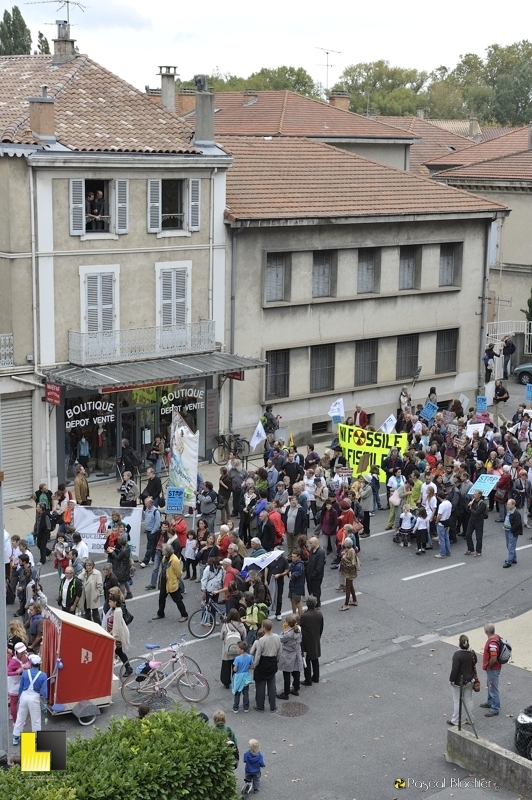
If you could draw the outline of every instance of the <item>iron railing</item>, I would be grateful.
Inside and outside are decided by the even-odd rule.
[[[189,355],[215,351],[215,323],[211,319],[197,323],[85,333],[69,330],[69,361],[75,365],[84,366],[108,363],[129,362],[184,355]]]
[[[486,330],[487,342],[495,344],[501,341],[509,334],[524,333],[524,353],[528,354],[532,353],[532,324],[526,320],[511,320],[507,321],[503,321],[487,323]]]
[[[0,334],[0,367],[14,366],[14,338],[12,332],[7,334]]]

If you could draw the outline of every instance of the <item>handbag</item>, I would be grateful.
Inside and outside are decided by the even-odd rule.
[[[497,489],[494,496],[496,502],[503,502],[506,500],[507,492],[502,489]]]
[[[401,502],[401,498],[397,489],[390,495],[389,501],[392,505],[396,507],[400,506]]]
[[[161,492],[160,497],[159,495],[158,506],[160,508],[164,508],[166,504],[166,500],[165,497],[164,492]]]
[[[122,609],[123,619],[126,625],[129,626],[135,617],[130,613],[126,606],[125,601],[122,605]]]

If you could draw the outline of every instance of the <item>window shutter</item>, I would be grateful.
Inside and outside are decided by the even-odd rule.
[[[315,253],[313,261],[313,288],[312,295],[314,298],[321,297],[329,297],[331,293],[331,259],[329,253]]]
[[[189,231],[200,231],[200,215],[201,211],[200,204],[200,179],[189,179]]]
[[[99,274],[86,275],[86,303],[87,313],[86,317],[87,327],[87,332],[97,332],[99,329]]]
[[[266,282],[265,293],[267,302],[284,301],[285,273],[285,258],[284,254],[267,254]]]
[[[174,270],[161,270],[161,324],[164,326],[187,323],[187,309],[186,305],[187,279],[187,269],[176,269]]]
[[[114,275],[111,273],[99,273],[86,276],[86,293],[87,323],[87,332],[112,331],[114,328]]]
[[[358,259],[357,291],[359,294],[366,293],[374,293],[375,289],[375,265],[374,252],[359,250]]]
[[[186,288],[187,273],[186,269],[179,269],[174,270],[175,298],[175,324],[186,324],[187,320],[186,295]]]
[[[161,180],[157,179],[149,179],[147,188],[148,194],[147,224],[148,232],[153,233],[157,233],[161,231]]]
[[[72,179],[69,181],[70,195],[70,235],[81,235],[85,233],[85,184],[84,179]]]
[[[439,282],[440,286],[452,286],[454,283],[454,258],[455,252],[453,243],[449,245],[441,245],[440,252],[440,278]]]
[[[117,179],[115,183],[115,195],[116,205],[115,216],[116,222],[115,229],[117,234],[124,234],[128,233],[129,214],[128,213],[128,179]]]
[[[114,275],[111,273],[100,274],[101,292],[101,331],[112,331],[114,328]]]
[[[399,287],[399,290],[415,289],[416,256],[415,248],[410,247],[405,247],[400,249]]]

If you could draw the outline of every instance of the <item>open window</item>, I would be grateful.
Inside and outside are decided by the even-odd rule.
[[[70,180],[70,234],[82,236],[86,234],[123,234],[128,233],[129,212],[129,183],[127,179],[88,179],[79,178]]]
[[[200,179],[148,179],[148,193],[147,222],[148,232],[155,233],[188,231],[195,231],[200,230],[200,189],[201,183]]]

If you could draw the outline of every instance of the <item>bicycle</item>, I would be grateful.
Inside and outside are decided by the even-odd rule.
[[[210,687],[206,679],[201,673],[188,671],[182,650],[185,644],[172,644],[166,649],[171,655],[167,662],[149,660],[142,666],[137,667],[134,674],[128,677],[121,685],[121,693],[124,700],[128,705],[137,707],[144,703],[150,703],[156,695],[167,694],[167,690],[176,693],[189,702],[197,703],[206,699],[210,691]],[[146,645],[148,650],[156,649],[158,645]]]
[[[190,615],[188,622],[188,627],[190,632],[195,638],[202,639],[207,637],[212,633],[215,628],[216,622],[216,614],[218,613],[222,624],[225,622],[226,614],[225,608],[214,601],[210,596],[202,608]]]
[[[137,657],[129,658],[129,664],[135,673],[140,665],[144,666],[150,654],[146,653]],[[202,670],[194,659],[186,655],[182,655],[183,660],[186,662],[187,668],[190,672],[197,672],[202,674]],[[125,674],[126,666],[120,660],[116,666],[120,666],[118,677],[123,682],[130,676]],[[170,647],[180,646],[184,648],[189,644],[183,640],[188,635],[183,632],[180,636],[182,640],[181,645],[177,642],[171,643]],[[155,651],[160,649],[160,645],[154,644],[147,644],[146,649],[152,651],[152,656],[156,654]],[[175,671],[175,662],[172,665],[172,671]]]
[[[241,460],[247,458],[250,453],[250,447],[249,442],[238,434],[221,434],[216,437],[217,445],[212,452],[212,456],[214,463],[221,466],[225,466],[228,462],[230,453],[234,453],[236,457]]]

